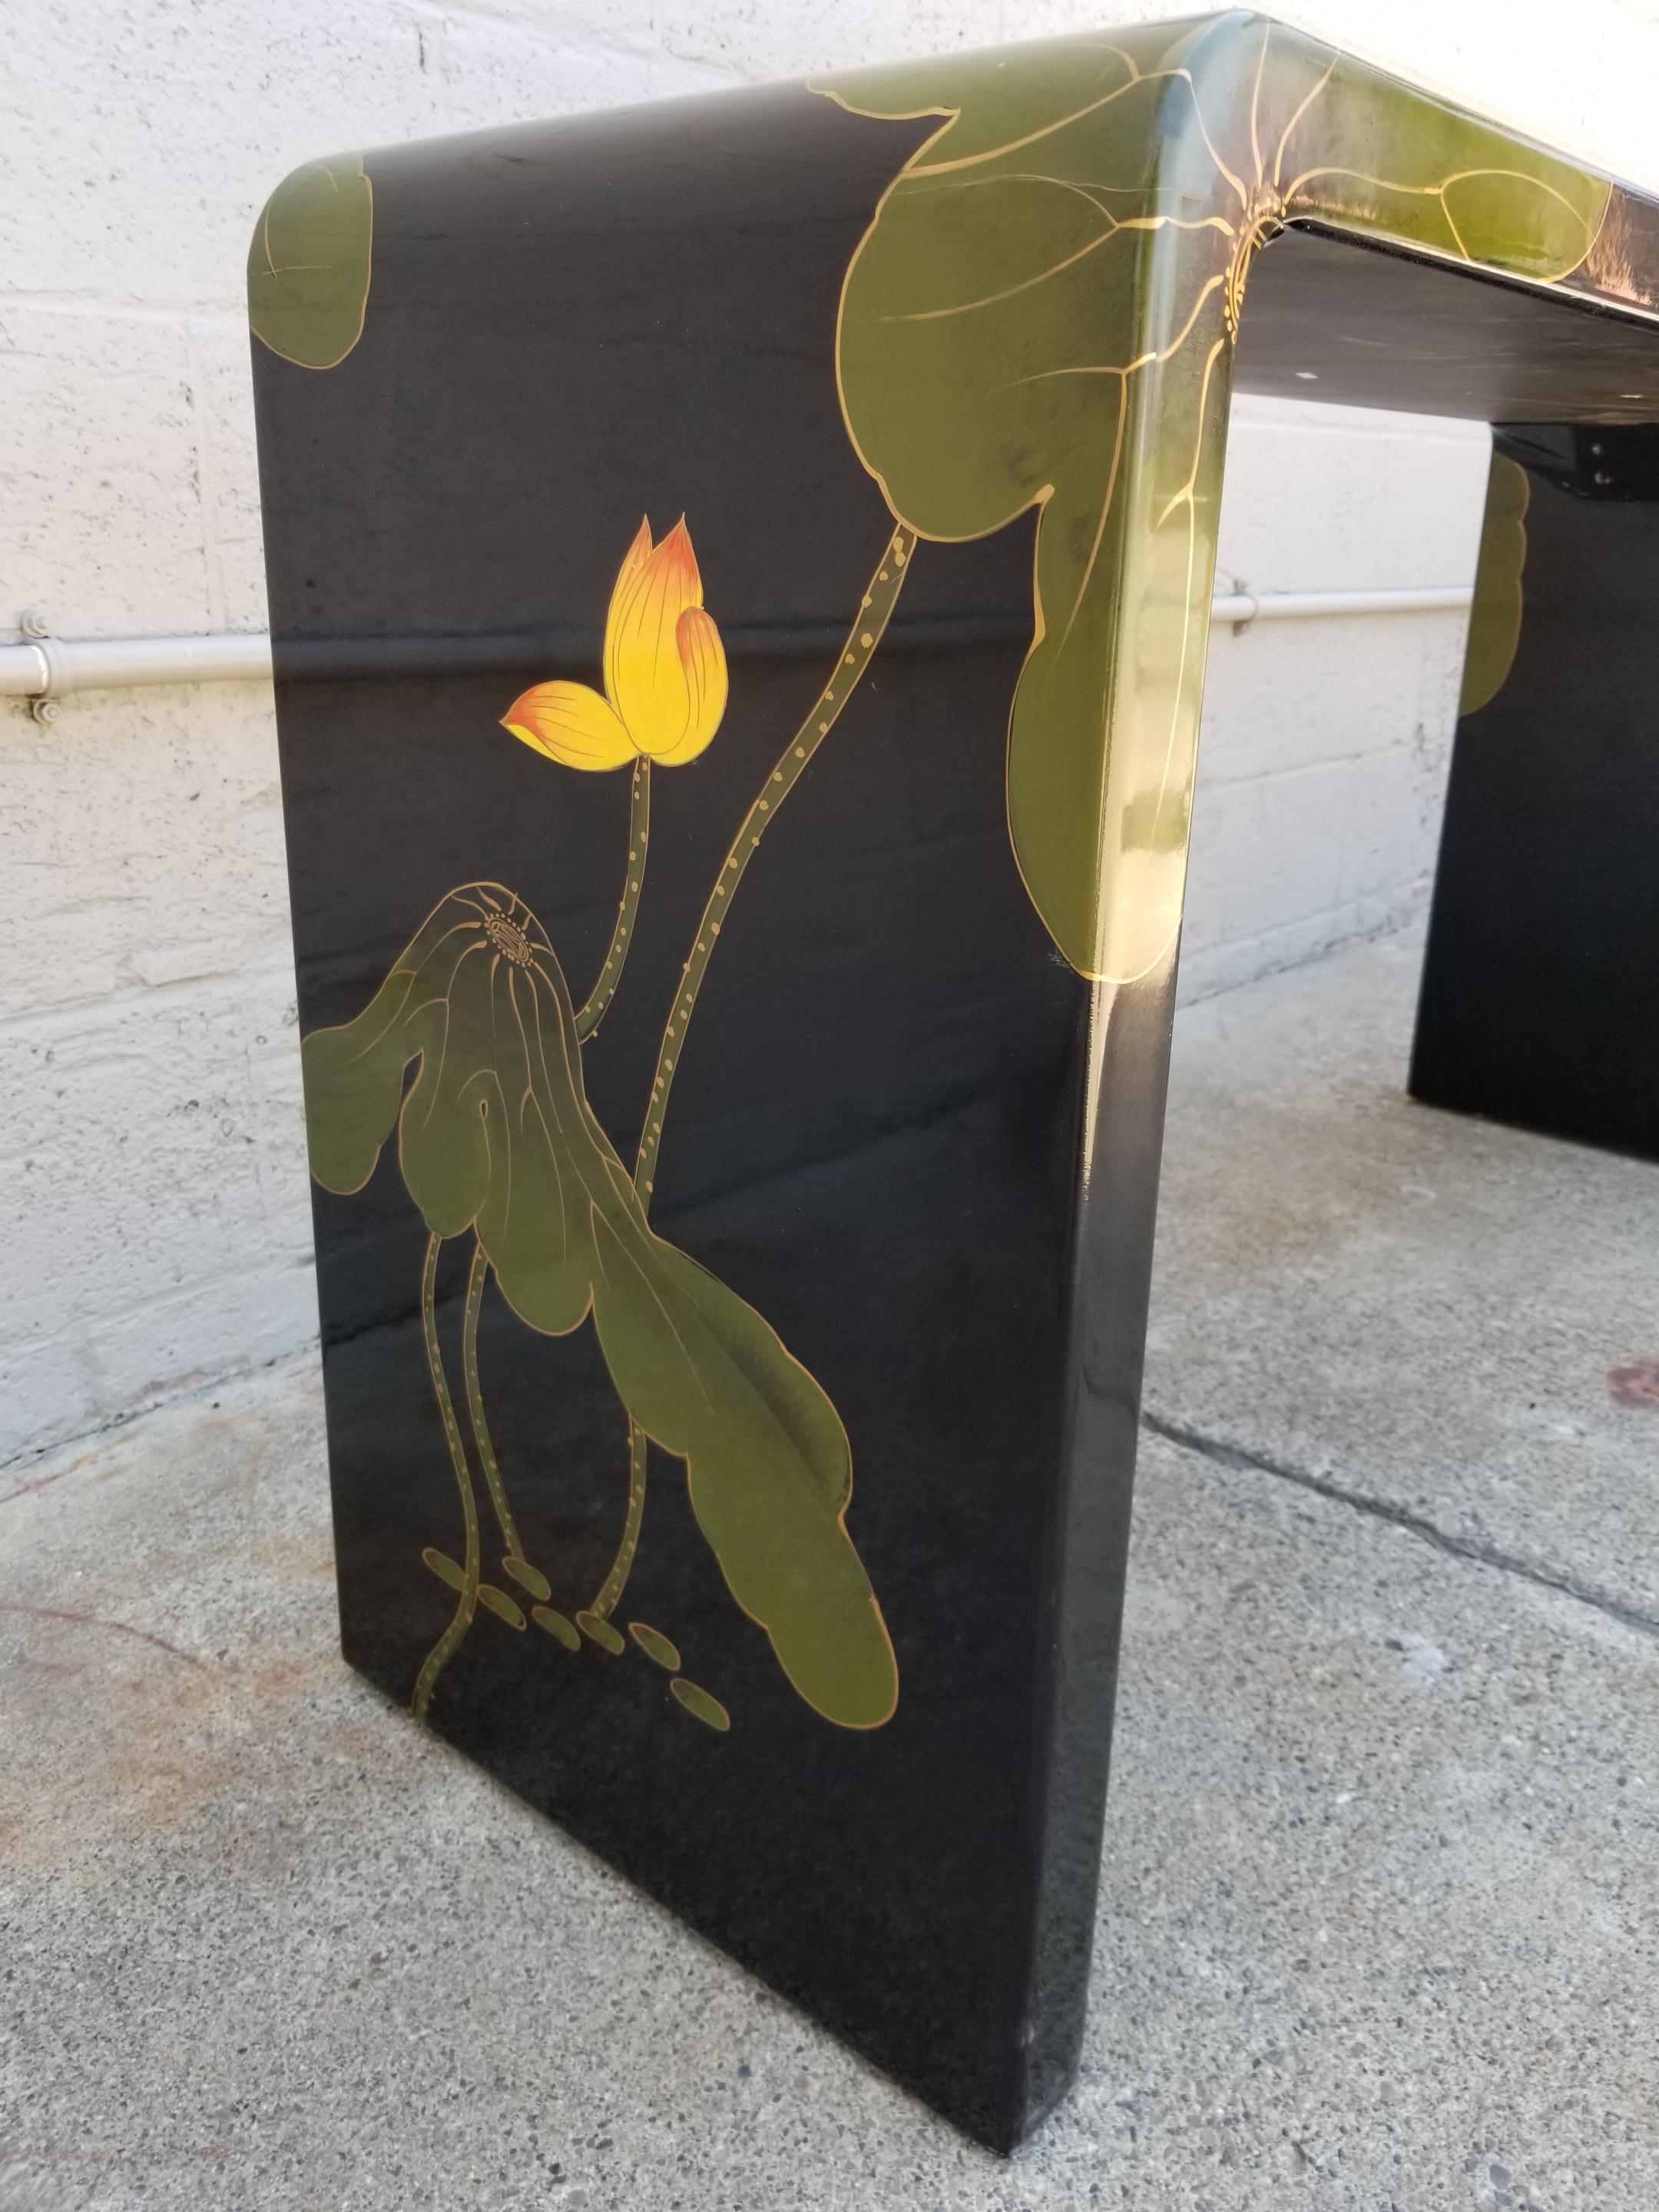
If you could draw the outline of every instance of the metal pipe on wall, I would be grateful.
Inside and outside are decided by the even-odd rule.
[[[0,695],[49,703],[78,691],[208,682],[270,680],[272,667],[270,639],[264,632],[206,635],[69,641],[39,634],[0,648]],[[1212,605],[1212,620],[1244,629],[1263,621],[1466,611],[1472,600],[1471,586],[1455,586],[1366,590],[1253,593],[1241,587],[1215,596]]]

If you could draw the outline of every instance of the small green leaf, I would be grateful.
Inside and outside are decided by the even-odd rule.
[[[465,1589],[465,1578],[462,1568],[451,1558],[433,1547],[426,1547],[422,1553],[422,1563],[440,1579],[459,1593]]]
[[[250,324],[255,336],[275,353],[298,366],[322,370],[337,365],[353,349],[362,331],[370,283],[373,231],[373,191],[359,155],[305,164],[278,185],[260,216],[250,250],[247,276]]]
[[[1526,471],[1506,456],[1494,454],[1492,461],[1468,638],[1459,710],[1461,715],[1472,714],[1495,697],[1507,678],[1518,646],[1522,611],[1522,578],[1527,550],[1525,518],[1531,487]]]
[[[619,1656],[626,1648],[623,1638],[608,1620],[588,1610],[582,1610],[575,1615],[576,1624],[583,1634],[611,1656]]]
[[[545,1577],[527,1560],[509,1553],[501,1561],[503,1571],[534,1598],[545,1601],[550,1595],[550,1587]]]
[[[580,1649],[581,1638],[578,1630],[563,1614],[544,1604],[537,1604],[532,1607],[531,1619],[568,1650],[574,1651]]]
[[[525,1615],[517,1604],[503,1592],[495,1586],[480,1583],[477,1594],[479,1602],[513,1628],[522,1631],[526,1625]]]
[[[629,1633],[646,1656],[670,1673],[678,1673],[681,1664],[681,1657],[678,1649],[669,1638],[655,1629],[642,1622],[633,1621],[629,1624]]]
[[[677,1678],[670,1683],[670,1692],[686,1711],[711,1729],[722,1733],[729,1731],[731,1725],[730,1715],[722,1704],[701,1686],[684,1678]]]

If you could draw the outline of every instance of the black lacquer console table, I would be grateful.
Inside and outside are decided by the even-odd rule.
[[[313,163],[277,189],[254,240],[250,289],[345,1653],[372,1680],[979,2137],[1011,2146],[1066,2087],[1081,2036],[1099,1855],[1176,959],[1227,414],[1235,388],[1474,416],[1498,428],[1412,1086],[1423,1098],[1659,1155],[1659,755],[1647,726],[1659,686],[1659,212],[1608,180],[1256,16],[1231,14]]]

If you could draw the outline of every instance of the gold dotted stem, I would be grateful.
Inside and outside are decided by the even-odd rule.
[[[649,830],[651,788],[649,760],[641,756],[635,763],[632,778],[627,872],[617,922],[604,964],[588,997],[574,1018],[578,1038],[586,1038],[596,1030],[617,988],[635,930],[645,871]]]
[[[902,524],[896,529],[872,576],[831,677],[780,759],[744,820],[703,912],[679,991],[661,1042],[635,1172],[635,1187],[648,1211],[662,1127],[674,1073],[704,974],[738,885],[768,826],[843,708],[869,662],[890,617],[916,541],[915,532]]]
[[[438,1678],[467,1633],[476,1613],[480,1577],[480,1546],[477,1515],[471,1474],[445,1376],[436,1328],[434,1294],[438,1257],[442,1240],[435,1234],[429,1237],[422,1278],[422,1321],[428,1364],[449,1449],[461,1504],[465,1532],[465,1554],[462,1583],[453,1618],[422,1664],[415,1686],[411,1707],[416,1718],[424,1718]]]
[[[608,1619],[623,1593],[638,1546],[645,1500],[647,1460],[647,1441],[643,1429],[629,1419],[629,1486],[625,1525],[610,1573],[586,1612],[602,1620]]]
[[[510,1559],[522,1560],[524,1556],[485,1418],[477,1367],[477,1329],[483,1295],[489,1271],[489,1261],[482,1246],[476,1240],[467,1288],[463,1337],[464,1376],[471,1430],[506,1552]]]

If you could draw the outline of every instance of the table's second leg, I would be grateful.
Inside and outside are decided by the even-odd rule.
[[[1491,580],[1522,557],[1520,624],[1512,665],[1502,674],[1501,612],[1472,626],[1471,666],[1454,753],[1408,1088],[1419,1100],[1627,1152],[1659,1158],[1659,428],[1532,427],[1498,431],[1475,624]],[[1485,704],[1470,697],[1502,676]]]

